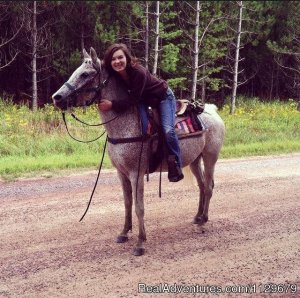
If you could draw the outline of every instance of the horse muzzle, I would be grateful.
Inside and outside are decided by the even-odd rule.
[[[69,105],[69,100],[67,98],[62,95],[58,93],[56,93],[52,95],[53,104],[58,108],[62,110],[67,110]]]

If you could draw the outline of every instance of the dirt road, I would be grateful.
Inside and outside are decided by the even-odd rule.
[[[214,195],[210,207],[210,218],[203,231],[191,223],[198,205],[198,194],[196,186],[187,186],[182,183],[172,184],[167,182],[167,176],[163,176],[163,197],[158,199],[158,175],[153,175],[145,187],[145,217],[147,237],[146,254],[141,257],[134,257],[131,253],[136,241],[137,231],[135,215],[133,232],[128,242],[123,244],[115,244],[115,238],[122,228],[124,211],[120,185],[115,171],[102,173],[95,197],[89,212],[83,222],[78,222],[85,208],[96,176],[96,172],[70,176],[24,180],[13,182],[0,182],[1,225],[0,236],[0,297],[192,297],[300,297],[300,154],[281,156],[219,161],[216,170]],[[209,294],[199,294],[205,291]]]

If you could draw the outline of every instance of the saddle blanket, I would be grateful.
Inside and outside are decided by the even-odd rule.
[[[190,115],[183,117],[176,117],[175,122],[175,130],[178,136],[182,137],[191,135],[198,134],[202,133],[209,129],[207,127],[200,115],[194,114],[195,113],[190,113]]]
[[[189,112],[182,115],[177,115],[175,119],[175,130],[178,136],[182,137],[189,136],[202,133],[208,130],[207,126],[201,117],[201,114],[197,114],[197,113],[193,111],[189,111]],[[142,134],[145,135],[145,134],[152,135],[155,130],[155,124],[152,118],[150,121],[145,105],[140,105],[139,109],[141,118]]]

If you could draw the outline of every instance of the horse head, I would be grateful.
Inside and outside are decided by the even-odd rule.
[[[85,106],[90,105],[96,101],[100,96],[101,91],[102,87],[101,79],[102,75],[102,67],[100,59],[98,58],[95,50],[92,47],[90,50],[90,56],[84,48],[83,53],[83,62],[73,73],[68,80],[68,81],[63,84],[60,89],[53,94],[52,97],[54,105],[62,110],[66,110],[73,107]]]

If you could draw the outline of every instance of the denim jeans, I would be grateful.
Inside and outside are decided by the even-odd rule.
[[[175,126],[174,128],[175,123],[176,103],[175,97],[171,89],[169,87],[166,93],[165,99],[160,102],[160,118],[162,127],[165,137],[167,144],[168,150],[170,155],[175,155],[180,167],[182,167],[182,163],[181,158],[180,149],[177,136],[175,132]]]

